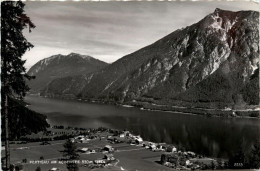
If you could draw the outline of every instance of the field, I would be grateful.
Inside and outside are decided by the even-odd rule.
[[[170,169],[158,163],[160,159],[162,152],[154,152],[139,146],[127,144],[128,143],[112,144],[112,145],[104,138],[91,140],[87,143],[77,143],[77,147],[80,148],[86,147],[89,148],[102,148],[106,145],[110,145],[115,148],[114,157],[116,158],[116,162],[114,166],[108,166],[105,168],[97,168],[93,170],[97,170],[153,170],[170,170]],[[62,153],[59,151],[63,150],[64,139],[59,141],[52,141],[47,145],[40,145],[40,142],[29,143],[25,144],[11,144],[10,147],[11,159],[11,163],[20,163],[23,159],[27,159],[27,163],[23,163],[25,171],[34,171],[39,165],[43,171],[47,171],[52,168],[58,168],[61,170],[66,170],[66,164],[58,164],[60,163],[53,164],[49,163],[52,161],[58,161],[58,159],[62,157]],[[86,154],[80,153],[80,162],[79,167],[80,171],[87,170],[91,170],[83,165],[82,161],[89,160],[103,159],[104,155],[102,152],[98,152],[93,154]],[[39,164],[31,163],[35,161],[49,162],[48,164]],[[2,150],[2,156],[4,156],[4,150]],[[40,160],[41,156],[45,159]]]

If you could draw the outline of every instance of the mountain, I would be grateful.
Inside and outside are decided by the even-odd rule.
[[[62,55],[60,54],[49,57],[41,60],[31,67],[29,71],[28,72],[29,75],[33,75],[36,76],[36,79],[32,80],[31,79],[28,83],[32,91],[39,91],[46,86],[50,82],[55,79],[70,76],[74,76],[76,75],[90,73],[98,70],[106,66],[108,64],[104,62],[96,59],[90,56],[82,55],[74,53],[72,53],[68,55]]]
[[[166,102],[181,101],[189,103],[208,103],[225,104],[223,106],[251,104],[259,104],[259,68],[259,33],[258,29],[259,21],[259,12],[253,11],[241,11],[235,12],[223,10],[217,8],[214,12],[208,15],[199,22],[185,28],[177,30],[152,44],[141,49],[131,54],[125,56],[108,66],[94,73],[56,79],[51,82],[45,89],[44,94],[48,96],[58,96],[71,95],[82,98],[91,98],[114,101],[126,102],[134,100],[142,100],[147,99]]]

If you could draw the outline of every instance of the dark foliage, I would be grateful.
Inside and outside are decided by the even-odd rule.
[[[242,150],[239,150],[238,152],[232,155],[229,159],[229,168],[234,169],[240,169],[245,168],[246,163],[245,154]]]
[[[26,74],[26,70],[24,66],[25,60],[22,60],[22,57],[26,51],[34,46],[29,42],[26,39],[23,35],[23,29],[28,28],[29,26],[29,31],[36,26],[31,22],[29,17],[24,13],[24,8],[25,4],[20,1],[15,2],[13,1],[5,1],[1,3],[2,16],[1,17],[1,38],[2,36],[1,45],[1,82],[2,80],[1,89],[1,98],[2,111],[6,116],[5,110],[5,104],[7,98],[8,100],[8,105],[7,112],[9,119],[9,129],[10,139],[17,139],[22,135],[27,134],[33,132],[37,132],[45,129],[48,125],[46,121],[46,117],[30,110],[26,108],[22,102],[24,96],[29,89],[29,88],[26,84],[26,79],[30,80],[34,77]],[[3,127],[5,123],[2,114],[2,135],[4,135],[5,128]],[[22,101],[15,100],[13,99],[19,99]]]
[[[255,168],[260,168],[260,140],[258,143],[254,144],[254,145],[251,151],[249,158],[249,168],[253,168],[257,169]]]
[[[9,129],[10,133],[9,136],[10,140],[16,140],[23,136],[27,134],[36,133],[40,131],[45,131],[48,126],[49,128],[49,125],[46,120],[46,116],[33,111],[25,107],[23,103],[21,101],[13,99],[10,99],[9,102],[10,109],[9,112]],[[2,116],[2,137],[6,136],[5,135],[5,131],[3,115]]]
[[[75,160],[79,159],[79,156],[76,151],[77,149],[76,145],[69,139],[67,139],[67,140],[64,145],[63,144],[64,150],[62,152],[64,157],[69,161],[67,164],[67,169],[70,171],[78,171],[78,167],[76,163],[72,162]]]
[[[20,1],[15,2],[9,1],[5,1],[1,3],[2,16],[1,19],[1,35],[2,39],[1,54],[1,76],[2,86],[1,90],[2,100],[6,95],[11,96],[15,95],[22,99],[25,95],[25,94],[29,89],[25,82],[25,78],[29,79],[33,78],[26,74],[26,70],[24,66],[25,60],[21,59],[24,53],[28,50],[34,46],[24,38],[22,30],[28,26],[30,32],[32,27],[33,29],[35,26],[30,20],[24,12],[24,4]]]
[[[41,167],[39,166],[38,166],[35,171],[41,171]]]
[[[259,69],[260,68],[256,69],[254,73],[250,78],[250,80],[245,86],[242,90],[241,92],[243,95],[244,100],[248,103],[253,105],[257,104],[255,105],[259,104],[259,93],[257,93],[257,90],[259,90]]]
[[[247,153],[241,149],[237,152],[234,154],[230,156],[229,161],[229,168],[232,169],[256,169],[260,168],[260,142],[256,142],[258,143],[255,143],[249,152],[250,153]]]

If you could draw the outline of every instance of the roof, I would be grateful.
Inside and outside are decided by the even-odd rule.
[[[105,145],[106,148],[111,148],[113,147],[109,145]]]
[[[89,149],[87,148],[83,148],[79,150],[83,151],[87,151]]]
[[[143,141],[143,139],[139,136],[135,136],[135,138],[134,136],[135,140],[139,141]]]

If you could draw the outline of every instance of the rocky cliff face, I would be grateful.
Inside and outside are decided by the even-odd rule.
[[[244,11],[234,12],[217,9],[211,14],[210,14],[200,21],[183,29],[177,30],[156,42],[131,54],[127,55],[108,66],[94,73],[79,76],[56,79],[50,83],[45,90],[45,94],[53,95],[72,94],[82,98],[97,98],[106,99],[117,101],[128,101],[145,97],[156,99],[161,99],[178,100],[190,102],[221,102],[231,104],[259,104],[259,96],[255,97],[260,88],[250,89],[253,87],[258,87],[259,78],[258,74],[259,62],[259,38],[258,23],[259,13],[254,11]],[[56,89],[57,85],[62,85],[62,88]],[[248,87],[251,91],[246,91]]]
[[[69,76],[73,76],[81,74],[84,74],[96,71],[107,65],[106,63],[93,58],[89,56],[77,54],[76,53],[72,53],[68,55],[55,55],[48,58],[46,58],[38,62],[34,65],[32,66],[28,72],[29,75],[33,75],[36,76],[36,79],[29,81],[28,84],[32,91],[39,91],[46,86],[50,82],[55,79]]]

